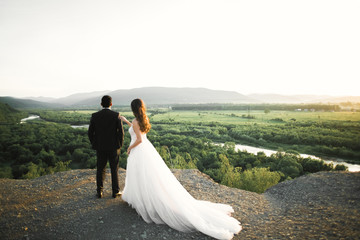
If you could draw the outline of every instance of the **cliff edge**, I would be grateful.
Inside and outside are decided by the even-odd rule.
[[[111,198],[111,187],[109,171],[107,175],[105,185],[104,198],[98,200],[95,195],[95,170],[71,170],[41,177],[31,180],[0,179],[0,233],[1,239],[148,239],[213,239],[198,232],[184,233],[174,230],[165,225],[147,224],[137,215],[136,211],[119,198],[115,199]],[[227,187],[216,183],[206,175],[196,170],[172,170],[175,175],[194,198],[233,205],[235,212],[233,216],[242,223],[243,230],[233,239],[359,239],[360,233],[360,173],[334,172],[321,172],[300,177],[294,180],[283,182],[269,189],[263,195]],[[120,168],[120,183],[123,188],[126,171]]]

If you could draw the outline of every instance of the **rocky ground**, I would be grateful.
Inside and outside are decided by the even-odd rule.
[[[0,239],[132,239],[212,239],[198,232],[188,233],[182,233],[163,225],[147,224],[139,217],[135,211],[119,198],[115,199],[111,198],[111,186],[109,172],[105,185],[104,199],[97,199],[95,195],[95,170],[74,170],[45,176],[32,180],[0,179]],[[243,229],[234,239],[360,239],[360,173],[332,172],[322,172],[305,176],[278,184],[263,194],[258,194],[220,185],[214,182],[206,175],[196,170],[173,170],[175,175],[183,185],[195,198],[210,201],[231,204],[236,212],[232,215],[242,223]],[[123,188],[126,171],[121,168],[120,173],[121,184]]]

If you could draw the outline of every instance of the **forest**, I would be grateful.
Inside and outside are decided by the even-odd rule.
[[[316,153],[332,156],[338,156],[356,162],[360,155],[359,122],[359,112],[344,117],[344,113],[331,112],[307,113],[264,111],[233,111],[229,110],[203,111],[185,111],[153,108],[148,111],[152,125],[148,137],[164,160],[170,168],[196,168],[207,174],[217,182],[226,185],[260,193],[279,182],[298,177],[310,173],[321,171],[346,170],[346,166],[340,165],[335,166],[313,159],[300,157],[298,153]],[[2,120],[0,127],[0,178],[24,178],[29,179],[56,172],[72,169],[96,167],[96,153],[91,148],[87,135],[87,128],[74,128],[70,125],[88,124],[92,113],[97,110],[35,110],[22,112],[0,104]],[[237,143],[245,143],[249,145],[269,147],[279,151],[268,157],[263,153],[254,154],[234,150]],[[126,133],[124,146],[121,150],[120,166],[126,169],[126,149],[130,141],[130,136]],[[21,124],[19,120],[29,114],[37,114],[42,118]],[[134,118],[128,108],[114,108],[129,119]],[[225,143],[221,147],[218,143]]]

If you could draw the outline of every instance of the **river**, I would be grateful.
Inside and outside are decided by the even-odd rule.
[[[78,128],[88,128],[89,126],[89,124],[84,124],[86,125],[71,125],[71,127],[75,129]]]
[[[313,155],[304,154],[300,154],[300,156],[305,158],[309,157],[314,159],[321,160],[321,159],[325,162],[334,164],[334,166],[340,164],[344,165],[348,167],[349,172],[356,172],[360,171],[360,165],[347,163],[342,159],[331,160],[329,159],[320,158]],[[244,145],[238,144],[236,144],[235,147],[236,150],[245,151],[246,151],[249,153],[257,154],[259,152],[264,152],[266,156],[270,156],[272,154],[276,153],[277,151],[261,148]]]
[[[40,116],[36,115],[30,115],[29,117],[22,119],[21,119],[20,123],[25,123],[25,122],[30,120],[41,119]],[[82,125],[69,125],[73,128],[88,128],[89,126],[89,124],[86,124]]]
[[[235,150],[246,151],[250,153],[256,154],[259,152],[264,152],[266,156],[270,156],[272,154],[276,153],[277,151],[261,148],[244,145],[239,144],[235,144]],[[349,172],[356,172],[360,171],[360,165],[347,163],[342,159],[336,159],[336,161],[328,159],[324,159],[322,158],[323,161],[327,163],[332,163],[335,165],[342,164],[348,167]],[[20,123],[24,123],[29,120],[41,119],[40,118],[40,117],[36,115],[31,115],[28,117],[23,119],[22,118]],[[322,159],[313,155],[304,154],[300,154],[300,156],[305,158],[308,157],[319,160],[321,160]],[[72,128],[87,128],[90,126],[87,124],[84,125],[71,125]]]
[[[29,117],[22,119],[21,119],[20,123],[24,123],[29,120],[41,119],[40,118],[40,116],[36,115],[30,115]]]

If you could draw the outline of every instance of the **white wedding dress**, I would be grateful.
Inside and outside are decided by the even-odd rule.
[[[179,182],[170,170],[149,140],[147,139],[146,134],[142,134],[143,140],[141,144],[131,150],[130,154],[127,160],[127,169],[124,189],[122,199],[132,206],[143,219],[146,223],[166,224],[175,229],[180,231],[187,232],[196,230],[215,238],[220,239],[231,239],[233,235],[241,231],[241,225],[236,219],[230,216],[233,211],[232,207],[228,205],[199,200],[194,199]],[[136,134],[131,126],[129,130],[131,137],[131,145],[136,139]]]

